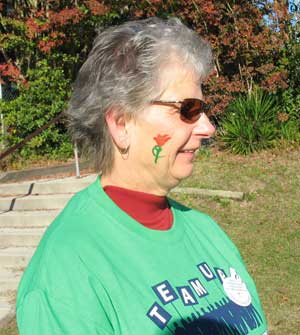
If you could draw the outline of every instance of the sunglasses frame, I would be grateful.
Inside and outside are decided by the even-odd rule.
[[[207,103],[200,99],[194,98],[186,98],[186,99],[175,101],[155,100],[151,102],[152,104],[166,106],[175,107],[179,112],[182,120],[187,123],[194,123],[199,120],[202,114],[206,114],[207,116],[208,107],[209,107]],[[182,113],[182,104],[191,102],[193,101],[199,103],[200,103],[199,110],[199,114],[197,113],[193,115],[190,116],[192,117],[187,117],[183,111]],[[174,104],[181,104],[181,106],[177,106]]]

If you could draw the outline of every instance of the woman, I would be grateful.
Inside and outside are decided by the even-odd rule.
[[[73,197],[66,207],[47,230],[21,281],[17,299],[17,318],[20,335],[96,334],[145,335],[172,334],[266,334],[266,324],[254,283],[247,272],[237,249],[215,222],[205,214],[189,209],[166,197],[169,191],[192,173],[194,157],[202,139],[212,137],[214,129],[206,115],[200,84],[213,67],[211,47],[176,19],[163,20],[152,18],[145,20],[129,22],[100,32],[89,56],[79,73],[68,111],[71,132],[74,138],[92,153],[101,176],[90,186]]]

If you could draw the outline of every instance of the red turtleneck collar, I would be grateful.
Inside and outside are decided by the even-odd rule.
[[[135,191],[115,186],[107,185],[103,189],[114,202],[124,211],[130,216],[140,223],[147,227],[151,229],[158,230],[166,230],[170,229],[173,223],[173,216],[166,197],[164,196],[159,196],[142,192]]]

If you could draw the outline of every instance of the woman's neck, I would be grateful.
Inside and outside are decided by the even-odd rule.
[[[110,172],[112,173],[106,174],[101,176],[101,184],[104,189],[107,185],[119,187],[138,192],[142,192],[154,195],[161,196],[166,196],[170,191],[166,189],[158,185],[157,186],[153,180],[146,182],[146,178],[136,181],[133,174],[127,172],[119,173],[115,171]]]

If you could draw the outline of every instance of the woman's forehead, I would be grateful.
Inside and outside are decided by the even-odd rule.
[[[188,97],[190,91],[196,91],[197,96],[200,93],[197,91],[201,90],[201,78],[199,74],[193,69],[189,67],[185,66],[181,64],[168,64],[160,73],[160,78],[161,96],[165,96],[165,94],[171,93],[182,95]],[[191,92],[192,95],[195,92]]]
[[[176,63],[171,63],[165,66],[161,69],[160,70],[160,81],[161,87],[165,87],[175,85],[182,82],[186,82],[184,83],[190,82],[200,86],[201,82],[201,78],[199,74],[190,66],[178,63],[174,62]]]

